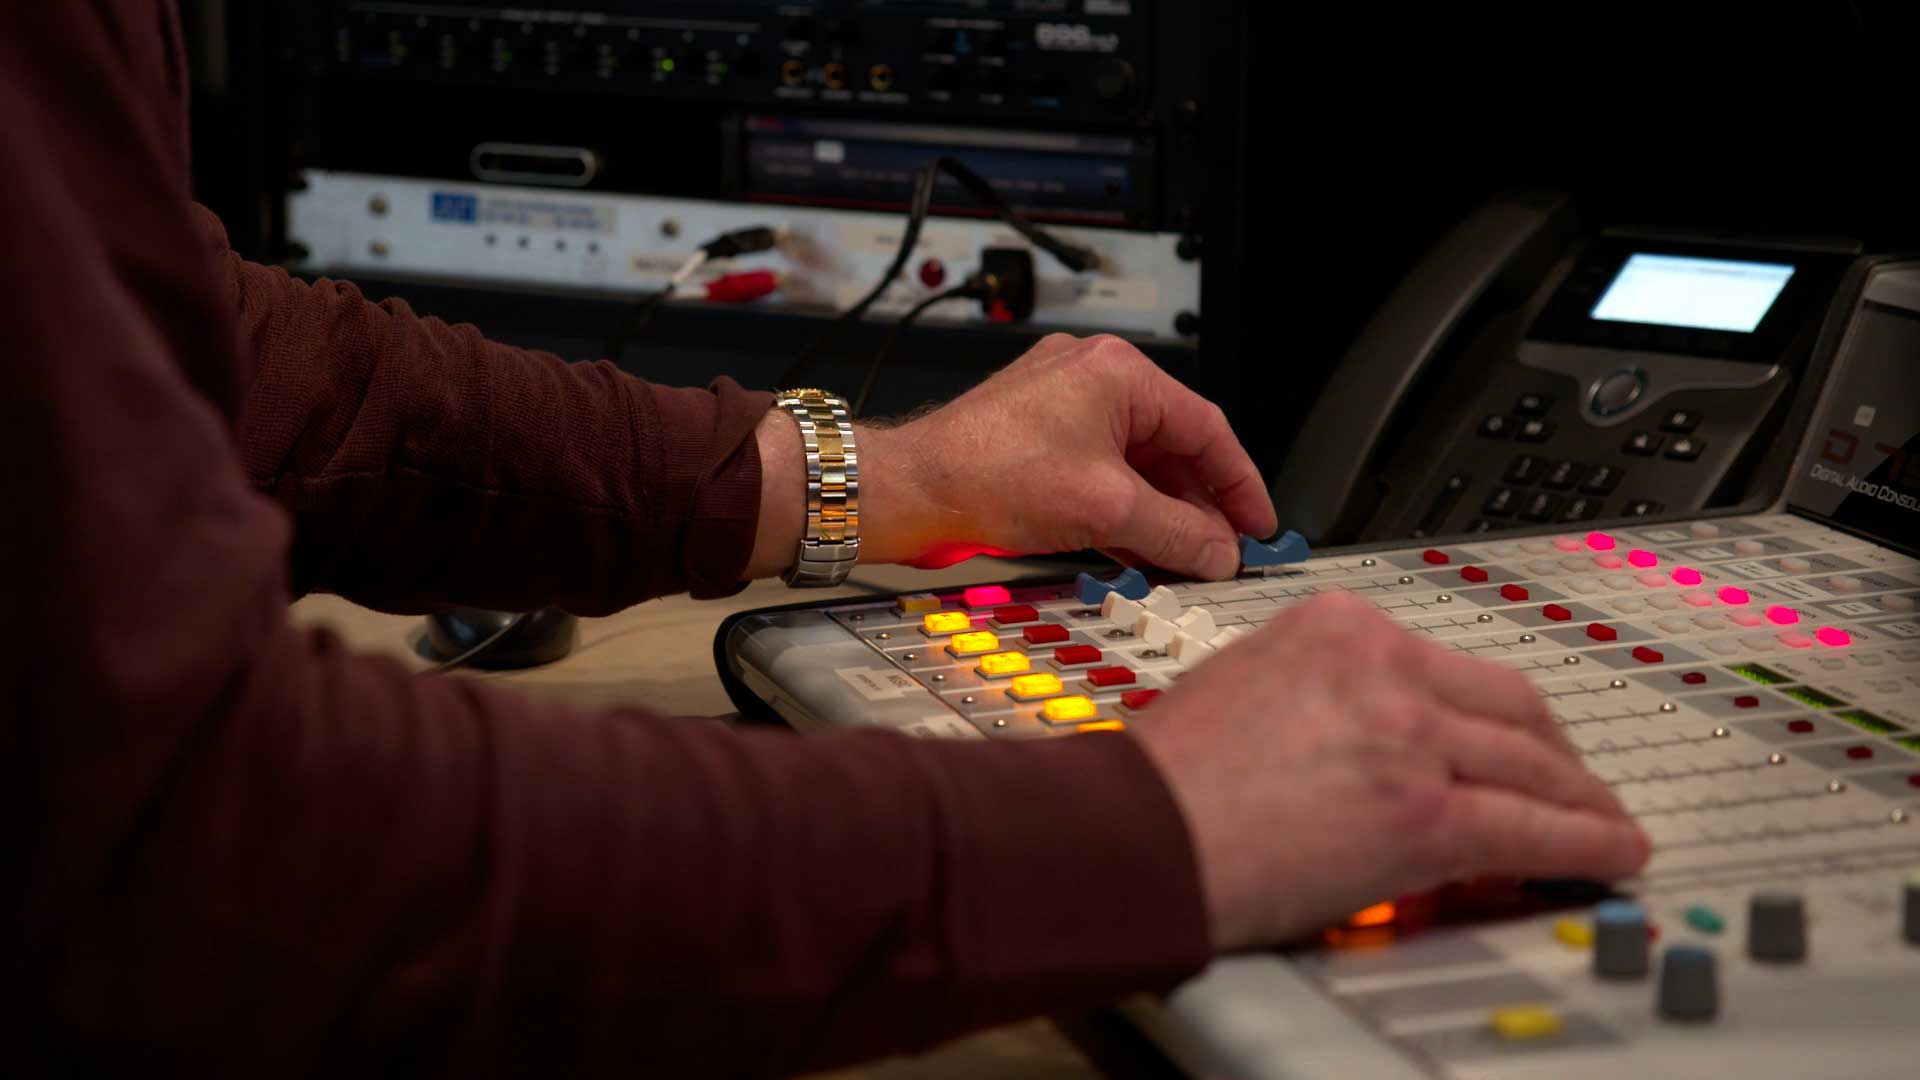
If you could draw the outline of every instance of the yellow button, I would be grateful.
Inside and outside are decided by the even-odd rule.
[[[1587,922],[1573,918],[1561,918],[1554,923],[1554,935],[1561,942],[1572,947],[1591,947],[1593,939],[1593,930]]]
[[[928,634],[941,634],[968,630],[971,625],[971,619],[965,612],[933,612],[923,616],[923,627]]]
[[[932,593],[906,595],[898,597],[895,604],[896,610],[900,615],[910,615],[938,611],[941,605],[940,599]]]
[[[1117,720],[1103,720],[1079,724],[1076,730],[1080,733],[1085,733],[1103,731],[1120,731],[1125,729],[1124,722]]]
[[[1042,710],[1046,720],[1053,723],[1062,723],[1087,720],[1092,719],[1096,714],[1096,708],[1093,702],[1085,696],[1071,695],[1066,697],[1051,698],[1043,703]]]
[[[948,648],[957,655],[968,655],[993,651],[998,648],[999,640],[994,634],[984,631],[955,634]]]
[[[991,676],[999,676],[1016,674],[1030,670],[1030,659],[1023,653],[1015,651],[988,654],[980,659],[979,669],[982,673]]]
[[[1016,677],[1012,680],[1010,688],[1013,694],[1023,697],[1038,697],[1062,693],[1063,685],[1058,675],[1050,673],[1038,673]]]
[[[1552,1009],[1542,1006],[1525,1005],[1508,1007],[1495,1010],[1492,1015],[1492,1026],[1501,1037],[1510,1041],[1522,1041],[1546,1038],[1559,1034],[1564,1026],[1559,1014]]]

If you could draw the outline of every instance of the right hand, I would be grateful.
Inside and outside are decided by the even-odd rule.
[[[1530,681],[1513,671],[1421,641],[1359,597],[1342,590],[1300,604],[1193,669],[1149,711],[1129,725],[1168,781],[1193,836],[1217,951],[1275,944],[1318,930],[1379,901],[1485,875],[1615,879],[1636,873],[1650,856],[1650,842],[1606,786],[1585,769]]]

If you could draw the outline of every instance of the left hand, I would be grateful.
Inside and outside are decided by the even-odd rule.
[[[1082,339],[1056,333],[1021,358],[942,408],[898,427],[862,426],[862,559],[938,568],[978,554],[1036,554],[1098,548],[1132,564],[1144,562],[1191,577],[1218,580],[1239,569],[1238,534],[1269,537],[1278,526],[1264,481],[1217,406],[1186,388],[1125,341],[1105,335]]]

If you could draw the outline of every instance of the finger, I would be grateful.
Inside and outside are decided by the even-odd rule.
[[[1523,731],[1460,717],[1442,723],[1438,746],[1458,778],[1474,784],[1502,788],[1560,805],[1583,808],[1608,816],[1625,817],[1625,809],[1611,789],[1577,760],[1552,750]]]
[[[1135,438],[1190,461],[1236,530],[1257,537],[1268,537],[1277,531],[1277,519],[1265,482],[1219,408],[1156,368],[1149,378],[1145,416],[1136,416]]]
[[[1495,720],[1524,729],[1567,755],[1577,757],[1579,752],[1554,718],[1534,683],[1514,670],[1437,646],[1422,649],[1416,674],[1445,704],[1458,711]]]
[[[1578,877],[1606,882],[1639,873],[1652,849],[1645,835],[1634,821],[1546,804],[1517,793],[1496,788],[1456,786],[1451,793],[1444,823],[1453,870],[1460,879],[1488,874],[1540,877]]]
[[[1204,509],[1157,491],[1143,479],[1137,479],[1133,510],[1114,536],[1099,538],[1099,544],[1133,550],[1165,570],[1207,580],[1219,580],[1232,576],[1240,565],[1233,529],[1217,508]]]

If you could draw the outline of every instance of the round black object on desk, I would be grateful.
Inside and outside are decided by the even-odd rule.
[[[423,651],[442,664],[457,660],[452,666],[469,666],[489,670],[533,667],[562,659],[572,651],[578,639],[578,617],[551,607],[524,614],[468,608],[450,608],[428,616]]]
[[[1631,368],[1618,370],[1598,380],[1590,389],[1588,405],[1595,415],[1603,417],[1612,416],[1625,410],[1639,398],[1646,387],[1646,377],[1644,372]]]

